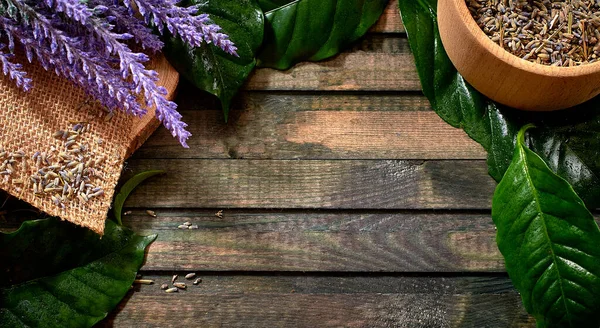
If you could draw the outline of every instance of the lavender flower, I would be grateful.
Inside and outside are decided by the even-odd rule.
[[[10,77],[10,79],[14,80],[17,86],[22,88],[25,91],[29,91],[32,85],[32,80],[26,77],[26,72],[22,71],[22,65],[14,63],[10,61],[14,56],[13,54],[7,54],[2,51],[1,50],[7,46],[3,44],[0,44],[0,61],[2,64],[2,68],[3,74]]]
[[[237,55],[235,46],[221,30],[219,26],[212,24],[206,14],[195,15],[198,10],[197,6],[186,8],[178,7],[174,0],[90,0],[86,2],[78,0],[2,0],[0,4],[0,35],[7,39],[8,48],[12,54],[17,43],[24,49],[27,59],[31,62],[35,59],[45,68],[69,79],[110,109],[119,109],[137,116],[147,113],[137,101],[137,95],[143,95],[146,106],[154,106],[158,117],[164,125],[183,146],[187,147],[186,140],[192,135],[185,129],[187,125],[182,121],[176,104],[166,99],[167,90],[157,85],[158,74],[154,71],[146,69],[145,64],[150,58],[143,53],[134,52],[127,43],[132,40],[150,51],[159,51],[164,45],[151,31],[149,24],[155,24],[162,34],[165,25],[172,34],[177,35],[192,46],[196,47],[211,43],[232,55]],[[21,88],[29,91],[32,82],[21,69],[21,65],[10,62],[13,55],[2,52],[0,46],[0,60],[4,74],[10,77]],[[134,8],[138,8],[144,20],[137,18]]]
[[[194,47],[201,46],[202,42],[212,43],[224,50],[227,53],[237,56],[237,49],[224,33],[219,33],[221,27],[211,23],[207,14],[196,15],[200,7],[197,5],[184,8],[176,6],[177,0],[124,0],[124,4],[130,8],[133,8],[133,4],[137,5],[140,13],[145,19],[147,24],[154,23],[162,34],[165,25],[174,36],[178,36],[185,42]]]

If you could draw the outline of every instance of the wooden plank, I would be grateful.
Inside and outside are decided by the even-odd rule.
[[[179,98],[181,111],[193,135],[188,142],[190,149],[184,151],[166,129],[159,129],[136,154],[136,158],[207,158],[287,159],[486,159],[486,154],[482,147],[467,136],[462,130],[454,128],[444,122],[432,111],[426,98],[416,94],[391,95],[319,94],[272,94],[252,92],[243,93],[233,107],[228,123],[224,123],[222,112],[210,104],[198,103],[193,91],[188,84],[183,89]]]
[[[135,207],[175,208],[201,207],[206,208],[291,208],[354,209],[489,209],[491,197],[496,184],[487,173],[487,164],[483,161],[410,161],[388,160],[312,160],[308,161],[286,160],[260,160],[132,159],[124,175],[124,179],[131,177],[133,173],[154,169],[166,170],[169,174],[154,179],[140,187],[129,199],[127,205]]]
[[[131,216],[125,217],[124,223],[142,235],[158,234],[158,239],[150,246],[144,270],[258,271],[359,272],[504,272],[504,261],[495,244],[495,231],[490,215],[468,214],[406,213],[338,212],[329,213],[311,212],[256,212],[224,210],[222,219],[215,216],[216,210],[192,210],[176,211],[168,210],[156,210],[157,218],[150,217],[143,211],[137,211]],[[195,230],[182,230],[177,227],[185,222],[189,222],[200,227]]]
[[[352,91],[420,91],[421,87],[417,73],[415,63],[406,38],[381,35],[367,35],[352,48],[330,59],[319,62],[303,62],[286,71],[279,71],[271,69],[258,69],[253,72],[246,84],[244,90],[287,90]]]
[[[403,26],[399,10],[398,4],[398,0],[391,0],[385,10],[378,22],[372,27],[370,31],[374,33],[401,33],[405,32],[404,26]]]
[[[522,307],[519,297],[507,278],[454,277],[448,278],[407,277],[334,277],[288,276],[205,276],[200,287],[194,286],[175,294],[166,294],[156,285],[137,286],[108,318],[101,323],[100,327],[124,326],[151,327],[197,326],[202,327],[440,327],[535,327],[533,319],[528,316]],[[170,276],[147,276],[159,282],[168,281]]]

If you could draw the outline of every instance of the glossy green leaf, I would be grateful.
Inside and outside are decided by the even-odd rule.
[[[144,181],[153,176],[166,173],[164,171],[158,170],[153,170],[140,173],[136,175],[127,181],[121,188],[119,192],[115,197],[113,207],[114,214],[117,222],[120,225],[122,225],[122,209],[124,204],[126,200],[136,187]]]
[[[387,4],[388,0],[298,0],[285,4],[290,1],[263,1],[262,5],[285,3],[275,8],[268,6],[271,10],[265,13],[265,39],[263,49],[259,56],[259,65],[283,70],[289,68],[298,62],[307,60],[314,61],[322,60],[338,54],[341,50],[364,35],[368,30],[380,17]]]
[[[263,12],[267,12],[282,6],[293,2],[297,0],[258,0],[259,5],[263,11]]]
[[[592,327],[597,328],[600,324],[600,231],[592,215],[567,181],[555,174],[538,155],[525,146],[524,135],[528,125],[519,132],[512,162],[496,189],[493,201],[492,216],[497,228],[497,241],[499,249],[505,258],[507,270],[515,286],[521,294],[525,307],[536,319],[539,327],[568,327],[577,328]]]
[[[456,70],[447,56],[439,36],[436,15],[437,0],[399,0],[400,10],[414,56],[424,93],[440,117],[453,126],[464,129],[468,135],[483,146],[488,152],[488,162],[490,175],[499,181],[510,164],[518,127],[534,122],[539,128],[530,135],[532,149],[546,161],[554,171],[571,183],[577,192],[589,207],[600,207],[600,146],[600,98],[596,98],[574,109],[552,113],[527,113],[504,107],[486,98],[469,85]]]
[[[90,230],[56,219],[25,221],[19,230],[10,234],[0,234],[0,323],[0,327],[90,327],[103,318],[116,306],[129,290],[143,261],[145,248],[156,236],[141,237],[109,220],[106,221],[105,234],[102,238]]]
[[[211,19],[222,28],[222,32],[228,35],[238,49],[239,58],[228,54],[213,45],[206,45],[196,48],[191,48],[178,38],[169,37],[165,42],[166,46],[164,52],[172,65],[178,70],[183,77],[192,82],[195,86],[216,96],[220,99],[226,119],[229,110],[231,101],[254,68],[256,63],[255,56],[263,41],[264,25],[264,18],[261,10],[254,0],[212,0],[208,1],[194,0],[186,0],[183,5],[199,4],[200,12],[208,14]]]

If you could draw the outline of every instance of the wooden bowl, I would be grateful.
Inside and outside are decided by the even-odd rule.
[[[555,67],[533,63],[513,55],[489,39],[477,24],[468,9],[465,0],[438,0],[438,26],[443,45],[450,59],[461,75],[477,90],[492,100],[517,109],[536,111],[548,111],[568,108],[582,103],[592,98],[600,93],[600,62],[574,67]]]

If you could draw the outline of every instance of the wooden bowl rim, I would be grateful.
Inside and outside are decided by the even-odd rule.
[[[440,1],[452,1],[459,11],[461,17],[468,17],[467,21],[463,21],[469,31],[476,31],[474,36],[477,43],[491,55],[508,65],[533,74],[555,77],[573,77],[584,76],[594,74],[600,72],[600,61],[594,63],[571,67],[561,67],[545,65],[534,63],[516,56],[492,41],[479,26],[471,14],[468,8],[465,0],[437,0]],[[504,56],[500,54],[509,54]]]

